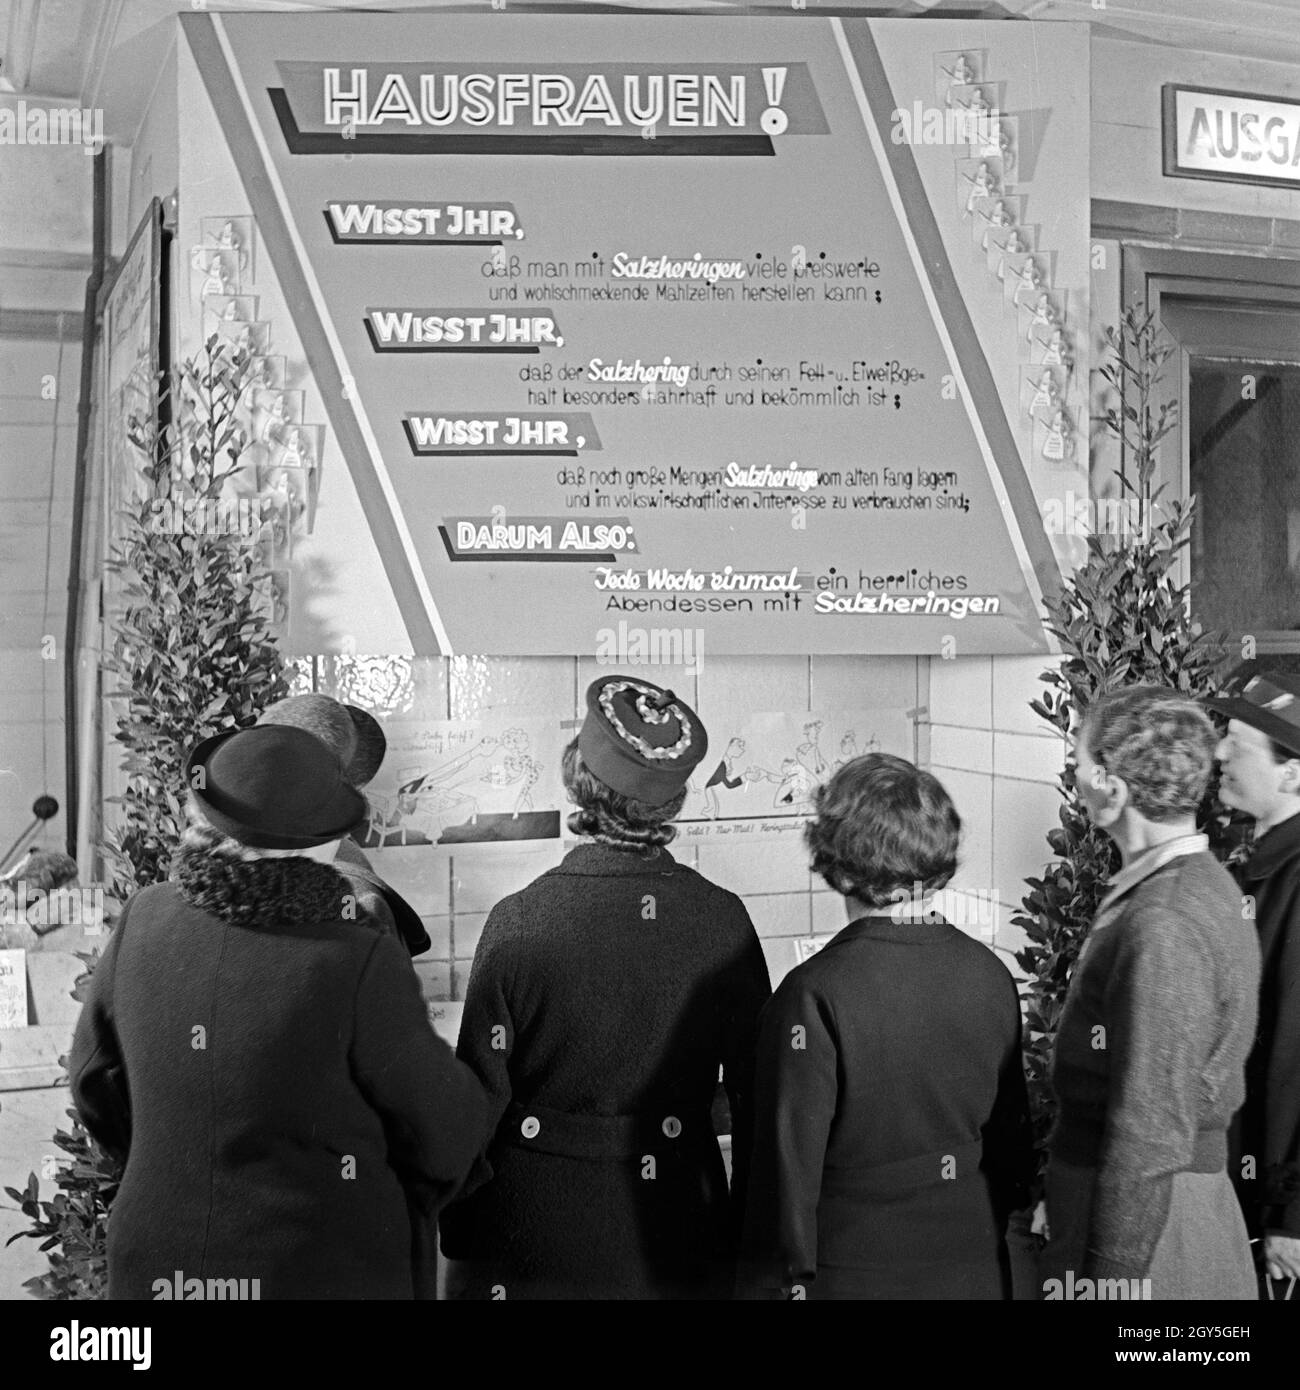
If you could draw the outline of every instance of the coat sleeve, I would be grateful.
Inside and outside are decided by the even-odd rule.
[[[1171,913],[1150,911],[1118,955],[1106,993],[1106,1036],[1098,1043],[1109,1051],[1111,1082],[1083,1275],[1095,1278],[1136,1278],[1145,1276],[1170,1210],[1174,1175],[1188,1167],[1193,1157],[1200,1115],[1200,1065],[1215,1017],[1214,964]]]
[[[834,1020],[828,1004],[795,978],[787,977],[763,1011],[758,1041],[753,1151],[737,1290],[740,1297],[775,1299],[807,1298],[817,1274],[817,1215],[826,1145],[838,1097],[838,1049]]]
[[[74,1104],[85,1128],[108,1154],[124,1162],[130,1149],[131,1115],[124,1061],[115,1025],[113,994],[117,961],[131,905],[128,901],[103,953],[95,965],[75,1031],[69,1062],[70,1085]]]
[[[1300,883],[1282,923],[1277,964],[1270,986],[1276,997],[1267,1002],[1267,1011],[1273,1022],[1265,1065],[1263,1173],[1266,1189],[1262,1224],[1265,1230],[1300,1238]]]
[[[740,899],[732,898],[732,911],[741,948],[732,968],[728,1017],[723,1021],[723,1080],[731,1113],[732,1143],[731,1210],[733,1242],[739,1243],[749,1182],[754,1126],[754,1075],[760,1016],[771,995],[770,978],[761,946],[747,911]]]
[[[516,1037],[516,1020],[512,1012],[510,998],[514,964],[514,904],[506,898],[494,906],[486,922],[471,968],[457,1047],[457,1056],[474,1072],[489,1095],[494,1127],[511,1100],[512,1088],[509,1064]]]
[[[382,1116],[404,1178],[430,1185],[425,1197],[441,1201],[464,1177],[489,1138],[488,1105],[481,1086],[430,1025],[416,975],[405,952],[394,936],[378,933],[369,952],[358,987],[350,1058],[354,1077],[370,1105]]]
[[[1023,1060],[1023,1029],[1018,992],[1013,979],[1007,974],[1010,997],[1008,1008],[1012,1019],[1012,1039],[999,1074],[997,1094],[989,1119],[983,1128],[984,1163],[999,1220],[1005,1222],[1011,1213],[1029,1205],[1036,1161]]]

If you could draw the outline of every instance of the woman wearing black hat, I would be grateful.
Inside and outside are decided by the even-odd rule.
[[[378,721],[366,711],[317,692],[289,697],[268,707],[259,718],[258,726],[273,725],[296,727],[316,736],[339,758],[347,783],[360,790],[378,773],[387,749],[386,737]],[[396,931],[413,958],[429,950],[432,942],[418,912],[377,873],[352,834],[340,840],[333,864],[354,885],[363,913],[384,927]]]
[[[364,814],[364,799],[344,778],[338,759],[313,735],[291,727],[254,727],[201,741],[187,762],[193,824],[178,853],[172,882],[146,887],[129,900],[96,971],[77,1028],[70,1063],[73,1096],[85,1125],[107,1150],[126,1160],[107,1236],[110,1298],[224,1296],[232,1287],[256,1288],[262,1298],[412,1298],[411,1228],[403,1187],[420,1186],[433,1209],[464,1179],[491,1127],[487,1101],[479,1084],[432,1031],[408,957],[396,938],[358,920],[351,886],[322,859]]]
[[[622,677],[597,680],[588,691],[588,717],[563,759],[565,787],[576,806],[569,828],[586,839],[552,870],[496,905],[487,921],[471,972],[458,1049],[506,1111],[488,1153],[494,1181],[452,1204],[442,1217],[451,1296],[494,1298],[702,1298],[728,1295],[748,1159],[749,1091],[757,1016],[771,989],[758,940],[741,900],[674,859],[667,849],[690,773],[707,752],[706,731],[683,700],[647,682]],[[731,1102],[734,1186],[730,1197],[710,1110],[721,1066]]]

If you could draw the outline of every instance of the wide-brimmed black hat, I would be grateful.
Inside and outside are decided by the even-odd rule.
[[[187,786],[205,817],[216,828],[244,845],[259,848],[302,849],[340,839],[366,816],[366,800],[347,779],[338,758],[324,742],[306,731],[290,726],[269,725],[229,731],[201,740],[189,754],[186,764]]]
[[[269,707],[258,719],[258,725],[280,725],[300,728],[322,740],[340,760],[347,780],[355,787],[364,787],[377,774],[386,752],[386,738],[382,728],[375,718],[365,710],[322,694],[310,693],[284,699]]]
[[[588,689],[586,717],[579,734],[579,752],[587,768],[610,788],[649,806],[660,806],[672,800],[682,790],[691,772],[707,753],[708,742],[706,730],[693,710],[671,691],[632,677],[619,676],[598,678]]]
[[[1259,670],[1257,663],[1250,662],[1231,673],[1219,695],[1205,699],[1203,704],[1219,713],[1247,724],[1259,730],[1289,751],[1300,755],[1300,676],[1288,672]]]

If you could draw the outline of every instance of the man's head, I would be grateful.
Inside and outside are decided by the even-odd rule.
[[[1076,784],[1092,822],[1108,832],[1126,815],[1159,825],[1193,821],[1210,779],[1216,736],[1208,716],[1192,699],[1163,687],[1139,685],[1103,694],[1088,710],[1075,739]]]
[[[1270,737],[1261,730],[1241,720],[1232,719],[1214,754],[1221,765],[1219,796],[1225,805],[1243,812],[1259,821],[1274,822],[1300,810],[1300,755]]]
[[[1207,701],[1207,706],[1228,717],[1227,731],[1218,744],[1215,755],[1221,766],[1219,797],[1227,806],[1242,811],[1265,825],[1275,824],[1300,810],[1300,679],[1289,672],[1260,671],[1250,662],[1230,675],[1221,695]]]

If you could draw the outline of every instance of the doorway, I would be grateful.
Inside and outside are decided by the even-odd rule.
[[[1175,572],[1179,583],[1188,583],[1193,616],[1236,648],[1249,636],[1258,655],[1300,655],[1300,262],[1126,247],[1124,263],[1125,301],[1153,308],[1177,350],[1167,367],[1166,395],[1177,395],[1179,426],[1162,443],[1155,481],[1173,497],[1198,497],[1190,542]]]

